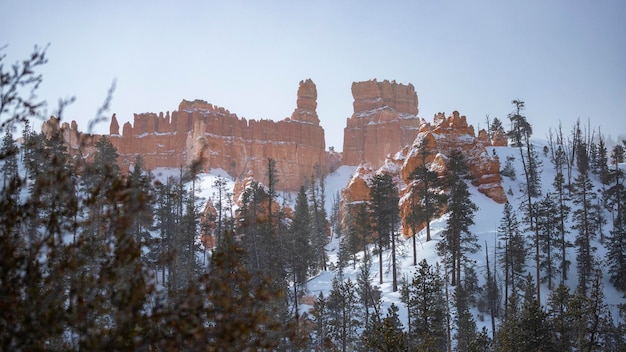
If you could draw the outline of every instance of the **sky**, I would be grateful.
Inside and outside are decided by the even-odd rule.
[[[77,120],[80,130],[87,130],[88,121],[94,118],[113,82],[115,86],[109,117],[115,112],[120,125],[133,119],[133,113],[175,111],[182,100],[202,99],[247,119],[282,120],[294,111],[299,81],[311,78],[318,88],[317,112],[326,137],[326,146],[342,151],[344,126],[353,112],[352,82],[376,79],[414,85],[419,99],[419,116],[430,122],[436,113],[458,111],[475,127],[486,128],[486,116],[506,122],[514,99],[525,101],[525,115],[533,128],[535,138],[544,138],[561,124],[565,133],[569,133],[577,119],[611,138],[626,135],[626,5],[624,0],[432,1],[161,1],[113,1],[101,2],[28,0],[0,0],[0,44],[6,65],[27,57],[35,45],[49,46],[38,98],[48,101],[48,115],[54,115],[59,98],[76,97],[76,101],[64,111],[63,121]],[[109,125],[103,122],[94,132],[107,133]]]

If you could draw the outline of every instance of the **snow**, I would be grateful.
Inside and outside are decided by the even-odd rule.
[[[479,207],[471,231],[478,236],[478,242],[482,247],[480,251],[469,256],[474,260],[480,286],[484,283],[485,259],[485,242],[490,252],[490,260],[494,260],[492,255],[496,241],[496,229],[499,225],[502,216],[504,205],[498,204],[480,192],[478,188],[470,185],[470,191],[473,202]],[[400,292],[392,292],[392,282],[390,262],[391,253],[388,251],[383,254],[383,284],[379,286],[379,260],[377,255],[371,255],[371,283],[381,287],[383,312],[393,303],[399,307],[399,316],[405,327],[407,322],[407,314],[404,304],[400,301]],[[510,147],[494,147],[489,150],[497,155],[503,167],[507,157],[515,157],[513,163],[517,176],[515,181],[503,176],[502,183],[505,192],[511,192],[507,196],[514,209],[518,210],[521,203],[525,198],[522,193],[523,171],[519,149]],[[336,274],[337,257],[340,239],[334,233],[327,247],[330,271],[321,272],[307,283],[307,295],[316,298],[321,291],[326,298],[331,293],[333,279]],[[417,262],[426,259],[431,266],[442,261],[437,254],[436,247],[445,228],[446,216],[431,221],[431,241],[426,242],[425,229],[417,235]],[[360,177],[357,166],[341,166],[334,172],[325,177],[326,209],[330,216],[334,197],[355,177]],[[205,202],[214,198],[215,190],[214,183],[218,176],[227,180],[227,188],[231,193],[234,183],[231,177],[222,169],[213,169],[209,173],[198,175],[196,194]],[[414,271],[412,251],[412,239],[401,239],[397,242],[400,261],[398,276],[399,280],[412,278]],[[543,194],[552,189],[552,182],[556,174],[548,157],[543,155],[542,149],[545,142],[535,141],[538,154],[542,163],[542,173],[541,177]],[[619,316],[617,305],[624,302],[623,294],[617,291],[605,276],[604,283],[605,302],[608,306],[614,319],[625,319]],[[570,248],[567,257],[572,263],[569,273],[569,279],[566,283],[573,293],[577,284],[577,278],[575,260],[575,248]],[[479,330],[484,326],[490,331],[490,319],[487,314],[479,313],[474,307],[473,311]],[[343,271],[344,279],[355,281],[359,271],[359,262],[354,269],[351,264]],[[164,177],[169,175],[178,176],[179,169],[157,169],[154,173]],[[606,248],[596,240],[593,245],[597,248],[597,258],[605,258]],[[541,285],[541,302],[545,305],[550,292],[546,284]],[[526,269],[531,275],[535,274],[534,260],[529,256]],[[306,304],[301,304],[301,312],[313,308]],[[602,187],[593,175],[596,189]],[[569,238],[572,242],[576,234],[572,230]],[[611,224],[606,224],[604,230],[607,234]],[[610,214],[606,213],[607,219],[611,219]],[[527,234],[529,242],[531,234]],[[295,199],[295,194],[290,197]],[[359,258],[364,254],[360,253]]]
[[[481,286],[484,282],[485,258],[485,241],[492,254],[496,240],[496,230],[502,216],[504,205],[498,204],[478,191],[476,187],[470,186],[472,200],[479,208],[475,218],[475,223],[470,230],[478,236],[481,250],[470,257],[476,262],[477,273]],[[390,251],[383,254],[383,285],[378,285],[379,256],[372,255],[371,278],[372,284],[379,286],[382,291],[383,312],[393,303],[400,308],[398,313],[403,324],[407,325],[407,314],[398,292],[392,292],[392,280],[390,266]],[[494,147],[495,152],[503,164],[508,156],[515,156],[514,164],[517,175],[516,182],[504,177],[502,183],[505,193],[510,189],[514,195],[507,195],[514,209],[518,209],[524,197],[520,191],[522,187],[520,183],[523,178],[523,169],[518,149],[510,147]],[[432,241],[426,242],[424,230],[417,236],[417,262],[426,259],[431,266],[441,261],[435,250],[445,226],[446,216],[431,222]],[[401,239],[399,247],[401,262],[398,271],[398,278],[412,278],[414,271],[412,252],[412,239]],[[308,294],[317,297],[321,291],[326,298],[331,291],[333,278],[336,272],[326,271],[312,279],[308,284]],[[544,156],[542,151],[544,143],[535,141],[537,151],[542,162],[542,191],[545,195],[547,190],[551,190],[555,172],[548,157]],[[605,302],[608,306],[614,319],[625,319],[619,317],[617,305],[624,302],[623,294],[617,291],[605,276],[603,283],[604,285]],[[332,189],[337,189],[346,185],[350,179],[349,170],[357,171],[354,167],[343,167],[338,170],[342,175],[328,176],[327,182],[333,181]],[[575,265],[575,248],[570,248],[568,254],[569,260],[573,263],[570,268],[567,284],[573,293],[577,284],[577,277]],[[328,247],[329,261],[336,266],[339,239],[334,236]],[[473,311],[479,330],[484,326],[490,330],[489,318],[484,314],[479,314],[475,308]],[[358,263],[355,269],[350,265],[344,271],[344,278],[355,282],[359,269]],[[541,301],[544,306],[550,292],[546,284],[541,285]],[[597,241],[593,244],[598,248],[597,258],[605,258],[606,248]],[[535,272],[534,259],[528,258],[526,269],[532,276]],[[572,242],[575,235],[572,231],[569,235]],[[597,179],[595,181],[596,188],[601,188]],[[303,304],[302,309],[311,308]],[[607,234],[609,225],[604,227]],[[609,213],[606,218],[610,219]]]

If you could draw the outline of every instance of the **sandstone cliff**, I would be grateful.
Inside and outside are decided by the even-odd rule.
[[[222,107],[218,107],[201,100],[182,101],[177,110],[163,114],[147,113],[135,114],[133,124],[129,122],[124,123],[121,133],[117,116],[112,116],[110,127],[110,140],[120,153],[118,161],[122,170],[128,170],[135,161],[137,156],[141,156],[147,169],[162,167],[173,168],[183,167],[195,162],[201,172],[222,168],[235,179],[250,173],[261,182],[265,181],[269,158],[276,160],[279,181],[277,188],[281,190],[296,191],[314,172],[317,164],[325,173],[327,156],[325,150],[324,129],[320,126],[316,110],[317,93],[315,84],[310,79],[301,82],[298,91],[296,107],[291,117],[281,121],[263,120],[248,120],[238,117]],[[51,119],[42,128],[61,128],[70,150],[79,151],[87,158],[93,151],[93,146],[100,136],[80,133],[75,123],[60,126]]]
[[[373,168],[370,163],[361,164],[343,192],[343,199],[347,202],[356,202],[369,201],[369,181],[375,173],[389,173],[395,178],[400,194],[401,201],[399,205],[401,217],[404,221],[409,210],[407,200],[411,193],[409,176],[415,168],[422,165],[422,159],[420,153],[421,146],[427,150],[426,166],[442,175],[446,172],[446,156],[454,149],[461,150],[466,159],[473,185],[482,193],[496,202],[501,204],[507,202],[507,197],[500,183],[499,162],[497,156],[491,156],[479,138],[475,136],[473,127],[467,124],[466,118],[455,111],[451,116],[447,117],[442,113],[435,115],[433,124],[427,123],[423,124],[412,143],[394,154],[390,154],[380,168]],[[410,236],[409,226],[403,226],[405,236]]]
[[[390,153],[395,153],[407,145],[411,144],[424,121],[417,117],[418,111],[418,97],[412,84],[405,85],[390,81],[377,82],[376,80],[362,82],[356,82],[352,84],[352,93],[354,100],[354,113],[347,121],[344,131],[343,160],[343,165],[358,165],[364,162],[369,162],[375,167],[380,167]]]

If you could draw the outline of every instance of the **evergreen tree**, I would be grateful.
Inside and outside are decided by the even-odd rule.
[[[399,200],[398,191],[391,175],[387,173],[379,173],[373,177],[370,190],[372,211],[375,222],[375,229],[378,235],[377,246],[378,244],[379,259],[380,285],[383,281],[382,258],[383,249],[389,247],[389,243],[391,244],[392,264],[392,283],[393,291],[397,292],[397,270],[396,247],[396,230],[399,223],[399,213],[398,204]]]
[[[565,225],[570,213],[571,209],[567,204],[568,198],[568,194],[565,189],[566,188],[565,179],[563,173],[563,166],[565,162],[565,154],[560,145],[553,156],[553,161],[557,172],[554,179],[553,184],[557,197],[557,211],[550,215],[557,221],[556,228],[559,234],[558,246],[560,253],[560,265],[559,265],[561,276],[561,285],[566,281],[570,262],[567,258],[566,249],[572,246],[571,242],[567,240],[566,236],[569,232]]]
[[[349,279],[344,281],[338,277],[334,277],[332,284],[332,288],[328,298],[327,306],[329,313],[329,333],[336,349],[345,352],[353,349],[358,339],[357,331],[361,326],[362,313],[359,308],[358,299],[358,295],[356,285]]]
[[[623,215],[618,215],[618,218],[614,222],[614,226],[610,234],[608,246],[608,253],[607,257],[609,278],[611,283],[618,289],[623,292],[626,291],[626,227],[622,219],[621,219]]]
[[[504,134],[504,128],[502,122],[499,118],[495,117],[491,123],[488,127],[488,130],[489,136],[492,140],[498,132]]]
[[[489,313],[491,321],[491,329],[494,335],[495,334],[496,328],[495,320],[500,314],[500,294],[496,278],[497,271],[495,261],[493,268],[490,266],[489,251],[487,241],[485,241],[485,256],[486,260],[485,273],[485,283],[482,289],[482,295],[479,300],[477,306],[479,313]]]
[[[493,350],[493,342],[489,335],[487,328],[483,327],[474,340],[470,344],[468,347],[468,352],[488,352]]]
[[[500,171],[500,174],[509,178],[513,181],[517,180],[516,179],[516,173],[515,168],[513,162],[515,161],[515,157],[513,156],[507,156],[504,168]]]
[[[608,261],[610,280],[619,290],[626,291],[626,226],[625,217],[626,219],[626,206],[623,205],[626,198],[626,188],[624,185],[625,174],[618,164],[625,162],[624,151],[622,145],[616,145],[611,154],[612,163],[614,166],[608,173],[608,179],[610,186],[605,193],[605,197],[608,204],[612,209],[614,213],[613,218],[613,228],[610,233],[609,240],[607,245],[609,252],[607,257]]]
[[[504,207],[504,212],[498,229],[498,236],[505,244],[501,244],[500,257],[499,259],[505,275],[505,291],[504,295],[505,301],[505,316],[507,315],[509,306],[508,302],[510,295],[517,295],[518,290],[521,286],[522,275],[525,269],[527,252],[525,240],[522,235],[517,217],[511,205],[507,202]],[[512,290],[509,294],[509,286]]]
[[[457,285],[455,289],[455,302],[456,314],[454,318],[454,323],[456,327],[456,334],[455,338],[457,343],[456,348],[457,351],[467,351],[472,342],[477,339],[478,335],[476,324],[472,314],[469,309],[470,307],[467,293],[461,285]]]
[[[415,339],[415,346],[410,347],[421,350],[436,351],[440,351],[445,349],[447,345],[446,338],[445,317],[446,313],[444,289],[444,282],[437,271],[424,260],[420,261],[409,286],[406,295],[405,304],[406,302],[409,314],[408,314],[411,324],[408,334]]]
[[[359,298],[362,306],[365,320],[364,325],[365,329],[370,328],[370,317],[373,316],[375,321],[380,321],[381,317],[380,307],[381,303],[381,292],[379,288],[371,284],[371,264],[370,257],[368,252],[364,252],[364,256],[358,272],[356,281]]]
[[[471,201],[468,187],[464,179],[468,173],[463,154],[457,150],[453,150],[449,155],[447,168],[449,173],[448,178],[449,192],[447,210],[449,215],[446,224],[446,228],[443,233],[443,237],[437,246],[439,254],[445,257],[446,263],[449,267],[451,275],[451,284],[455,286],[457,282],[461,283],[461,268],[469,259],[467,255],[475,252],[481,247],[477,242],[477,237],[469,231],[469,227],[474,224],[474,214],[479,208]]]
[[[316,351],[330,351],[332,347],[332,342],[329,333],[329,314],[326,300],[323,293],[321,290],[313,306],[311,313],[313,320],[313,338],[312,345]]]
[[[194,197],[183,188],[182,180],[179,180],[178,190],[180,202],[179,207],[184,207],[184,209],[180,214],[178,225],[172,239],[173,259],[172,283],[170,287],[176,291],[183,290],[193,282],[197,281],[202,271],[202,268],[197,255],[201,251],[199,241],[199,213],[194,201]]]
[[[11,132],[8,128],[2,140],[2,144],[0,147],[0,161],[2,164],[0,171],[2,174],[2,190],[6,189],[11,181],[19,177],[18,168],[18,162],[17,155],[19,150],[16,145]]]
[[[601,134],[598,141],[597,150],[597,157],[593,167],[597,172],[603,185],[608,184],[609,180],[609,167],[608,150],[604,139]]]
[[[521,319],[520,304],[520,297],[517,295],[511,295],[505,307],[505,315],[501,321],[495,336],[495,350],[500,351],[524,351],[522,348],[524,342],[519,338],[519,331],[520,333],[519,323]]]
[[[402,325],[398,315],[398,308],[393,302],[388,309],[387,314],[382,320],[379,320],[365,330],[362,336],[366,348],[370,351],[386,351],[390,352],[395,351],[401,352],[408,351],[408,347],[406,344],[406,340]]]
[[[341,240],[340,247],[340,259],[343,268],[347,264],[348,260],[352,260],[353,264],[353,268],[356,268],[357,254],[360,250],[364,252],[368,251],[368,244],[373,241],[372,236],[372,230],[371,217],[366,203],[360,202],[346,207],[346,214],[345,221],[347,224],[347,230],[344,236]]]
[[[223,232],[225,231],[225,222],[226,212],[233,209],[229,206],[226,206],[224,203],[233,196],[229,193],[226,188],[227,183],[226,179],[220,176],[216,178],[213,184],[214,188],[217,190],[217,194],[214,206],[217,212],[217,216],[216,241],[218,243],[221,241]]]
[[[603,351],[606,342],[607,334],[607,327],[612,324],[611,319],[604,301],[604,296],[602,284],[602,275],[600,270],[594,270],[590,279],[590,286],[586,289],[580,285],[569,301],[568,312],[571,318],[569,329],[573,332],[572,341],[574,344],[574,349],[580,351]]]
[[[555,350],[560,351],[568,351],[572,350],[573,335],[571,327],[573,326],[573,318],[570,313],[570,306],[571,295],[568,287],[561,283],[556,289],[551,292],[548,301],[548,305],[547,312],[554,338]]]
[[[311,222],[307,196],[304,187],[301,187],[296,200],[295,211],[292,222],[290,226],[288,245],[290,254],[289,267],[293,284],[294,306],[296,313],[296,320],[299,319],[298,304],[298,297],[306,284],[310,270],[315,265],[315,259],[311,244]]]
[[[254,280],[264,275],[270,277],[275,289],[287,289],[287,282],[286,263],[290,256],[285,246],[285,237],[278,231],[281,227],[276,223],[270,223],[269,209],[266,207],[270,205],[268,191],[257,182],[251,181],[242,194],[242,204],[238,211],[239,231],[242,237],[244,247],[249,254],[247,260],[248,269],[253,275]],[[280,217],[278,212],[272,216],[273,222]]]
[[[421,165],[415,168],[409,176],[411,197],[411,209],[409,218],[412,234],[415,235],[416,226],[425,222],[426,228],[426,241],[431,241],[430,222],[442,209],[446,201],[445,193],[442,192],[443,182],[438,173],[429,169],[427,165],[427,159],[431,153],[426,148],[425,141],[421,141],[418,147],[421,159]],[[415,240],[414,243],[414,265],[416,265],[415,252]]]
[[[328,234],[330,226],[325,208],[325,180],[323,175],[317,166],[316,167],[318,176],[316,182],[314,182],[310,193],[310,207],[312,227],[312,245],[315,261],[314,269],[319,270],[327,270],[327,261],[326,246],[329,242],[329,238]]]
[[[537,224],[539,232],[540,262],[541,268],[545,275],[541,278],[543,282],[547,281],[549,290],[553,288],[553,279],[558,275],[558,269],[553,264],[560,257],[557,249],[560,235],[558,231],[560,224],[558,217],[555,217],[554,214],[558,214],[558,206],[550,193],[548,193],[540,202],[536,203]]]
[[[533,198],[541,196],[540,179],[540,169],[541,164],[536,153],[533,146],[530,142],[530,138],[532,134],[532,128],[525,116],[521,115],[521,111],[525,108],[524,102],[519,100],[513,100],[512,102],[515,106],[515,111],[509,115],[512,127],[508,134],[509,138],[514,140],[513,145],[519,148],[525,179],[525,193],[527,197],[526,203],[527,217],[530,230],[534,230],[535,234],[534,242],[535,252],[537,298],[540,299],[540,278],[541,277],[540,268],[539,230],[535,223],[536,219],[534,212]],[[524,144],[526,147],[524,152],[523,148]]]
[[[553,342],[551,329],[547,315],[541,308],[535,295],[536,291],[533,283],[533,279],[530,274],[526,277],[525,286],[524,301],[521,308],[520,317],[517,330],[518,338],[521,343],[521,351],[548,351],[553,350]]]
[[[296,334],[296,326],[292,319],[286,322],[273,311],[275,301],[284,301],[284,291],[274,291],[268,278],[262,278],[255,283],[251,280],[252,274],[246,270],[245,252],[230,232],[225,231],[223,242],[216,249],[212,259],[210,274],[206,276],[205,291],[208,302],[203,308],[209,323],[204,326],[200,325],[188,330],[183,326],[171,331],[171,339],[174,340],[184,336],[198,337],[207,340],[199,340],[205,345],[191,346],[191,350],[207,349],[212,351],[225,350],[233,351],[262,350],[267,351],[285,349],[285,344],[294,345]],[[192,317],[197,316],[187,302],[183,301],[178,313],[172,316]],[[202,322],[191,322],[195,325]],[[298,348],[297,344],[290,348]],[[203,303],[202,299],[197,303]]]
[[[165,183],[155,182],[155,201],[156,207],[155,212],[155,226],[158,232],[158,239],[153,252],[147,255],[154,256],[158,261],[158,265],[160,268],[161,283],[165,284],[167,278],[173,277],[172,272],[173,244],[177,223],[175,200],[179,197],[174,191],[174,185],[177,183],[173,177],[169,177]]]
[[[595,247],[593,247],[591,241],[595,236],[595,232],[593,231],[591,211],[592,207],[592,201],[596,195],[593,192],[593,184],[587,172],[582,172],[575,178],[574,185],[574,197],[573,201],[578,207],[573,213],[575,221],[574,229],[578,231],[575,241],[577,253],[578,284],[584,294],[589,285],[593,271],[595,267]]]
[[[146,173],[143,169],[143,161],[140,155],[136,159],[132,172],[128,175],[127,186],[129,190],[128,197],[128,208],[126,211],[134,215],[132,219],[131,231],[135,241],[138,244],[145,250],[146,255],[142,256],[144,263],[152,269],[156,269],[156,265],[158,261],[158,251],[156,248],[157,240],[153,238],[150,232],[153,226],[154,193],[152,189],[150,173]]]

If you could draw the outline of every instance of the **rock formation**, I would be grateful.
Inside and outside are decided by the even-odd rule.
[[[176,111],[158,114],[150,113],[135,114],[133,124],[126,122],[120,134],[117,116],[113,115],[110,126],[110,140],[120,153],[118,161],[122,170],[128,170],[138,156],[142,156],[146,169],[183,167],[195,162],[199,172],[207,172],[211,169],[223,169],[236,179],[250,172],[261,182],[265,181],[269,158],[275,159],[279,182],[276,187],[280,190],[295,191],[314,173],[316,165],[326,173],[326,158],[324,132],[316,112],[316,85],[309,79],[301,82],[298,91],[296,108],[291,117],[281,121],[263,120],[248,120],[240,118],[226,110],[201,100],[189,101],[183,100]],[[99,136],[80,133],[73,121],[71,128],[66,122],[60,127],[70,150],[79,151],[88,159]],[[57,119],[50,119],[41,129],[59,128]]]
[[[364,162],[369,162],[375,167],[380,167],[390,153],[396,153],[405,146],[411,144],[424,121],[418,118],[418,97],[412,84],[405,85],[387,81],[379,82],[375,80],[361,82],[352,83],[352,94],[354,98],[354,113],[347,121],[344,131],[343,160],[343,165],[358,165]]]
[[[367,200],[369,193],[365,176],[381,168],[394,175],[406,187],[408,176],[421,161],[417,154],[417,143],[423,143],[432,153],[427,163],[443,172],[445,168],[445,156],[453,149],[461,149],[465,155],[478,190],[499,203],[506,202],[506,197],[500,183],[498,157],[491,157],[484,146],[506,145],[506,138],[498,132],[491,139],[484,130],[475,136],[473,127],[456,111],[448,118],[442,113],[435,115],[432,125],[418,117],[418,99],[413,86],[387,81],[379,82],[375,80],[353,83],[354,113],[347,121],[344,131],[344,152],[325,151],[324,133],[317,112],[317,93],[315,84],[309,79],[299,83],[296,106],[291,116],[281,121],[263,120],[247,120],[202,100],[182,101],[174,112],[135,114],[133,123],[125,122],[121,131],[117,116],[112,116],[108,137],[119,152],[119,163],[122,170],[128,170],[138,156],[142,156],[146,169],[176,168],[194,163],[198,172],[207,172],[211,169],[222,169],[239,181],[246,177],[253,177],[261,183],[265,182],[269,158],[275,159],[279,181],[278,190],[296,191],[316,170],[316,165],[324,172],[332,171],[342,165],[363,165],[344,194],[353,201]],[[41,127],[45,134],[60,128],[72,154],[89,159],[100,136],[80,133],[75,122],[70,125],[52,117]]]
[[[473,127],[467,124],[466,118],[455,111],[451,116],[447,117],[442,113],[435,115],[433,124],[426,123],[422,125],[416,137],[411,145],[401,149],[398,153],[389,156],[380,168],[374,168],[369,164],[361,164],[343,192],[343,199],[347,202],[358,202],[370,200],[369,191],[369,181],[374,174],[382,172],[391,174],[395,178],[400,194],[400,199],[407,199],[407,195],[410,191],[410,183],[409,176],[415,168],[422,165],[422,158],[420,154],[420,148],[425,148],[428,153],[426,164],[430,169],[442,175],[446,172],[446,156],[454,149],[461,150],[466,159],[473,185],[477,187],[478,191],[500,204],[504,203],[508,200],[500,183],[499,162],[497,156],[491,156],[479,138],[475,136]],[[408,203],[401,201],[400,206],[401,219],[406,219],[404,215],[409,213]],[[410,236],[409,226],[404,226],[405,236]]]

